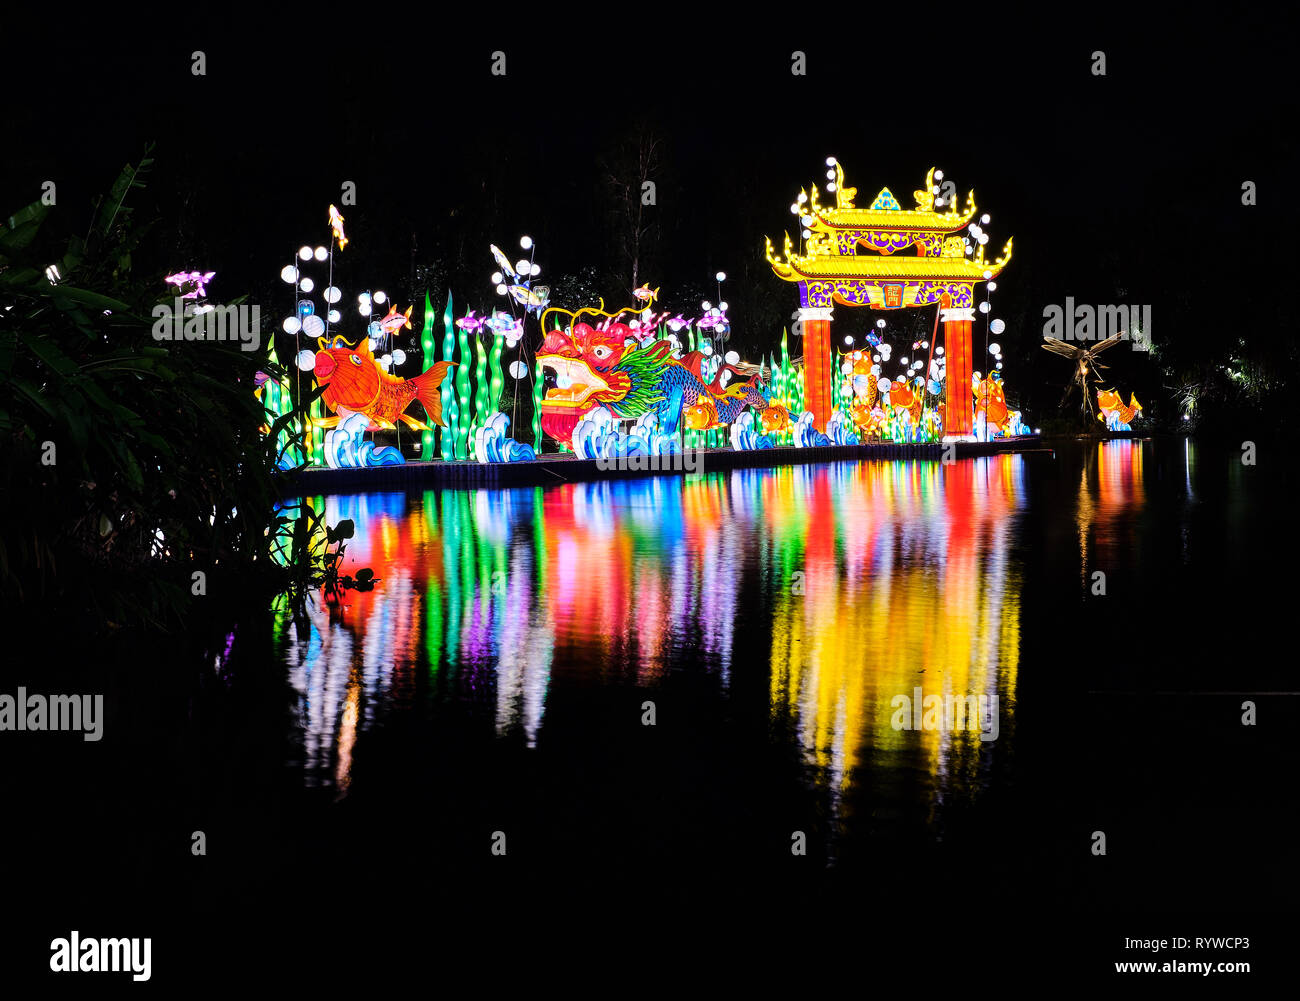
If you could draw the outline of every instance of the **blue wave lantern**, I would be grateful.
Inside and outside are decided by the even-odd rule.
[[[670,435],[659,431],[657,417],[653,411],[647,412],[637,420],[628,434],[619,431],[614,416],[605,407],[597,407],[575,425],[572,438],[575,453],[581,458],[594,459],[606,459],[639,456],[676,454],[682,453],[682,444],[678,435]]]
[[[504,412],[498,412],[475,432],[475,455],[480,463],[503,463],[534,460],[537,456],[531,445],[519,442],[508,436],[507,431],[510,419]]]
[[[828,419],[826,436],[831,444],[842,445],[859,445],[859,438],[851,423],[843,412],[838,410]]]
[[[731,443],[733,450],[740,451],[760,450],[774,448],[774,443],[771,438],[762,434],[754,429],[754,421],[753,414],[747,411],[740,414],[730,426],[729,433]]]
[[[793,428],[794,445],[800,448],[826,446],[832,444],[831,439],[825,434],[816,430],[813,424],[814,416],[811,411],[804,411],[799,417]]]
[[[373,442],[365,439],[364,435],[370,420],[363,414],[353,414],[324,436],[324,457],[329,468],[364,468],[404,464],[405,459],[400,450],[391,446],[376,447]]]

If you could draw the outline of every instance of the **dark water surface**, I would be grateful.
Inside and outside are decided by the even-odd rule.
[[[968,461],[847,463],[521,490],[369,494],[325,498],[328,523],[351,517],[360,528],[347,557],[384,578],[377,590],[280,626],[274,647],[295,692],[287,780],[359,818],[375,811],[431,819],[437,839],[458,856],[487,858],[496,831],[518,865],[644,874],[728,873],[758,882],[836,866],[891,892],[913,893],[916,879],[967,877],[1013,907],[1016,896],[1105,905],[1111,879],[1148,888],[1127,898],[1136,905],[1239,901],[1226,853],[1282,851],[1289,833],[1250,821],[1261,795],[1287,772],[1240,722],[1242,701],[1265,702],[1272,726],[1296,715],[1288,697],[1223,694],[1295,690],[1293,669],[1266,645],[1291,616],[1291,597],[1271,570],[1294,545],[1249,466],[1216,452],[1207,471],[1193,442],[1117,442]],[[997,712],[997,730],[897,729],[896,697],[912,697],[981,695]],[[1094,829],[1125,846],[1103,871],[1089,849]],[[1284,883],[1270,880],[1262,894],[1280,903]]]
[[[1295,906],[1296,724],[1294,625],[1292,474],[1278,459],[1244,467],[1236,450],[1163,440],[1101,443],[943,464],[925,461],[843,463],[529,489],[375,493],[324,498],[327,522],[356,521],[345,569],[369,566],[381,580],[374,591],[275,620],[270,637],[242,627],[190,701],[190,722],[161,748],[145,722],[115,773],[142,801],[133,833],[106,806],[100,821],[130,871],[117,877],[140,888],[132,907],[144,925],[164,907],[186,926],[314,958],[376,942],[454,948],[549,935],[618,939],[637,948],[699,948],[727,930],[750,929],[748,941],[918,941],[958,950],[979,942],[1013,964],[1048,941],[1100,964],[1117,958],[1115,935],[1184,934],[1167,915],[1212,917],[1202,934],[1230,934]],[[895,698],[978,695],[996,712],[980,729],[899,728]],[[209,856],[190,857],[188,834],[208,831]],[[1241,726],[1243,701],[1257,704],[1258,725]],[[1094,831],[1106,832],[1107,856],[1092,855]],[[183,946],[189,956],[209,956],[204,940]],[[87,889],[97,913],[112,906]]]

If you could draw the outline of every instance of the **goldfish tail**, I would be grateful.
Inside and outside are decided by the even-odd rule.
[[[442,400],[440,385],[446,376],[449,369],[457,364],[449,361],[440,361],[435,363],[424,373],[411,379],[411,384],[416,388],[416,398],[424,407],[432,423],[443,427],[447,426],[442,414]]]

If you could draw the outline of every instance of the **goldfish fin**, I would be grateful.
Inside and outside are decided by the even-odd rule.
[[[424,431],[432,430],[429,426],[423,422],[407,414],[403,413],[398,415],[400,420],[413,430]]]
[[[432,424],[447,427],[446,423],[442,416],[442,396],[439,387],[450,369],[457,363],[447,361],[434,362],[426,372],[409,380],[416,387],[416,398],[424,407]]]
[[[333,417],[317,418],[310,420],[313,426],[327,429],[337,427],[340,422],[340,417],[334,415]]]

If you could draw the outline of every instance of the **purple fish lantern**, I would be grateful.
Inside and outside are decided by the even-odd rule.
[[[180,297],[186,299],[196,299],[206,295],[206,284],[215,276],[215,272],[182,271],[164,277],[165,283],[176,285],[178,292],[184,285],[191,284],[196,285],[193,290]]]
[[[472,310],[465,316],[455,321],[455,325],[459,328],[474,334],[485,325],[485,319],[480,317],[475,317],[474,312]]]

